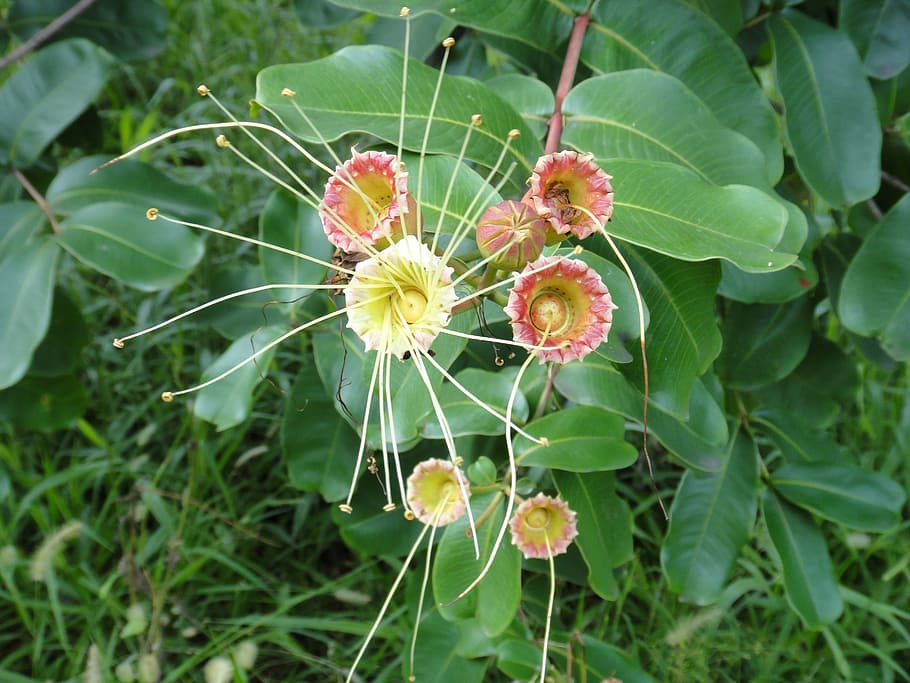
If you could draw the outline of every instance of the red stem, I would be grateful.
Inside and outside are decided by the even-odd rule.
[[[555,153],[559,149],[563,126],[562,104],[565,98],[573,85],[583,41],[590,18],[589,12],[585,12],[577,17],[570,37],[562,70],[555,96],[554,112],[551,117],[545,148],[546,154]]]

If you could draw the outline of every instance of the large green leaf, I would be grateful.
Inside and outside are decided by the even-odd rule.
[[[331,397],[326,395],[314,365],[308,363],[301,370],[294,382],[293,388],[287,402],[281,425],[281,445],[288,471],[291,485],[304,490],[318,490],[326,501],[332,502],[342,500],[348,493],[358,446],[357,436],[337,413]]]
[[[744,9],[740,2],[730,2],[726,0],[684,0],[687,4],[703,13],[718,23],[728,35],[735,37],[742,25]]]
[[[610,678],[618,679],[624,683],[654,683],[654,679],[646,673],[642,669],[636,662],[625,653],[617,648],[595,639],[588,635],[581,635],[584,657],[584,667],[591,676],[588,680],[597,679],[608,682]]]
[[[252,405],[252,391],[267,374],[269,364],[275,352],[273,347],[258,356],[252,361],[226,377],[200,390],[196,395],[192,410],[196,416],[215,424],[219,431],[239,424],[249,416]],[[202,381],[213,379],[264,348],[287,330],[279,327],[265,327],[251,335],[239,338],[207,368],[202,377]]]
[[[406,556],[420,534],[422,526],[417,522],[408,523],[403,519],[401,510],[385,511],[386,497],[380,485],[373,478],[364,480],[358,488],[353,503],[353,511],[349,513],[342,512],[337,506],[333,506],[331,515],[343,540],[349,547],[366,556]],[[351,468],[353,466],[356,451],[351,457]]]
[[[708,476],[701,476],[691,471],[685,472],[671,507],[669,532],[661,550],[661,564],[672,589],[687,600],[700,604],[713,603],[718,599],[741,548],[749,538],[758,508],[758,455],[754,445],[744,432],[738,432],[729,446],[730,453],[719,471]]]
[[[347,47],[327,58],[304,64],[276,65],[261,71],[257,79],[256,101],[276,115],[295,134],[307,141],[334,140],[349,132],[365,131],[394,144],[398,141],[402,85],[403,57],[399,52],[378,46]],[[443,81],[427,145],[427,152],[458,155],[474,114],[483,115],[483,124],[473,130],[465,157],[490,167],[497,159],[510,130],[517,129],[521,135],[510,144],[505,164],[516,162],[519,172],[512,178],[522,182],[543,151],[540,144],[518,112],[494,92],[478,81],[447,75]],[[411,59],[408,65],[408,83],[403,144],[408,150],[419,151],[424,143],[424,134],[437,79],[437,71]],[[286,87],[300,94],[291,101],[281,94]],[[295,108],[295,104],[301,108],[307,119]]]
[[[103,273],[141,290],[150,291],[174,286],[185,278],[202,257],[204,249],[202,240],[187,228],[162,220],[148,221],[143,210],[133,205],[109,202],[89,205],[75,212],[61,223],[57,241],[81,261]]]
[[[629,507],[616,495],[614,474],[607,472],[594,472],[583,475],[578,473],[554,470],[551,474],[561,496],[577,514],[578,537],[574,540],[588,568],[588,583],[601,598],[612,600],[618,598],[619,590],[612,569],[628,561],[632,554],[632,523]]]
[[[750,418],[770,440],[777,445],[787,462],[796,463],[822,461],[832,463],[842,463],[848,460],[848,456],[843,446],[827,433],[819,430],[802,420],[802,416],[797,408],[782,404],[770,403],[778,409],[756,411]]]
[[[782,564],[784,585],[789,603],[810,629],[818,629],[837,619],[842,612],[843,604],[834,575],[830,557],[822,533],[808,514],[779,497],[769,488],[763,493],[762,508],[770,537]]]
[[[566,39],[571,31],[573,15],[565,5],[547,0],[525,0],[520,3],[491,2],[487,0],[461,0],[456,6],[449,0],[416,0],[407,3],[413,17],[426,12],[436,13],[459,24],[523,42],[539,50],[548,50],[555,53],[556,47]],[[387,16],[399,16],[400,5],[383,0],[332,0],[335,4]]]
[[[839,16],[839,28],[845,30],[854,43],[863,61],[866,73],[877,79],[888,79],[897,76],[910,62],[910,42],[907,37],[910,33],[910,3],[905,0],[841,0]]]
[[[746,137],[722,125],[704,103],[673,76],[648,69],[635,69],[587,79],[571,90],[563,105],[563,112],[567,116],[562,141],[594,155],[610,170],[610,160],[627,158],[671,162],[690,170],[703,180],[720,185],[743,184],[770,190],[761,151]]]
[[[873,196],[879,188],[881,137],[873,95],[854,47],[845,35],[795,11],[787,10],[770,18],[769,26],[774,46],[777,84],[784,102],[786,130],[799,171],[810,187],[828,203],[835,206],[852,205]]]
[[[880,335],[884,349],[898,360],[910,360],[910,280],[907,276],[907,264],[910,260],[910,232],[906,229],[910,218],[910,195],[905,195],[886,215],[878,227],[865,241],[848,268],[840,292],[839,312],[844,325],[855,332],[865,335]]]
[[[777,271],[793,262],[797,255],[776,250],[789,219],[787,210],[781,203],[758,189],[742,185],[717,186],[704,180],[694,173],[676,164],[665,162],[625,159],[615,159],[602,166],[614,177],[612,183],[615,190],[614,214],[607,228],[610,234],[678,259],[697,261],[722,258],[749,272]]]
[[[34,237],[47,221],[46,217],[37,204],[29,201],[14,201],[0,204],[0,259],[18,249]]]
[[[718,470],[726,456],[723,447],[729,437],[723,411],[698,379],[693,383],[688,421],[678,419],[657,406],[651,406],[649,413],[649,432],[690,467],[707,471]],[[643,396],[638,389],[632,387],[621,373],[608,361],[594,357],[590,357],[581,363],[572,363],[561,369],[556,378],[555,384],[558,390],[569,399],[581,404],[601,407],[640,421],[642,417]]]
[[[122,59],[147,59],[158,53],[165,44],[168,12],[164,7],[154,2],[123,2],[119,0],[98,0],[53,35],[55,40],[74,37],[85,38],[104,47]],[[13,3],[7,19],[9,27],[20,39],[24,40],[72,7],[72,0],[30,0]]]
[[[650,379],[650,401],[683,420],[687,417],[693,381],[708,369],[721,350],[721,337],[716,323],[715,296],[719,275],[718,262],[686,263],[643,250],[626,247],[626,257],[636,277],[643,299],[649,303],[650,321],[646,337],[646,350]],[[639,348],[634,363],[622,367],[623,373],[643,391],[643,370]],[[613,318],[629,314],[616,311]]]
[[[505,500],[499,492],[472,496],[471,507],[475,520],[480,519],[485,510],[489,511],[477,530],[477,539],[480,550],[480,559],[475,559],[474,548],[469,536],[469,522],[467,514],[447,526],[438,547],[432,572],[433,592],[437,603],[446,605],[474,580],[490,556],[505,513]],[[517,611],[521,595],[521,554],[506,538],[500,548],[490,571],[476,589],[454,604],[439,609],[445,619],[476,617],[487,635],[497,635],[507,628]]]
[[[59,250],[51,238],[38,238],[0,256],[0,313],[0,389],[11,386],[22,378],[30,364],[32,355],[47,331],[50,319],[57,262]]]
[[[13,386],[0,392],[0,419],[7,420],[29,430],[45,432],[71,427],[82,415],[89,403],[89,397],[83,378],[68,374],[51,377],[28,376]]]
[[[453,436],[476,434],[496,435],[505,433],[505,423],[479,406],[452,383],[445,381],[439,393],[439,400]],[[477,368],[467,368],[454,376],[457,381],[488,406],[496,410],[500,415],[504,416],[515,377],[511,373],[487,371]],[[421,419],[422,425],[421,434],[427,438],[441,439],[443,435],[435,412],[430,405],[425,405],[426,413]],[[523,393],[517,392],[513,407],[512,420],[520,424],[527,420],[529,408]]]
[[[724,321],[724,348],[717,362],[718,375],[731,387],[746,389],[768,385],[785,377],[796,368],[805,357],[809,347],[812,331],[811,303],[806,296],[784,305],[744,304],[729,304]]]
[[[521,113],[526,122],[538,138],[542,138],[546,133],[554,107],[554,95],[551,89],[543,82],[534,77],[511,73],[499,75],[485,81],[486,85],[495,91]]]
[[[516,462],[521,466],[538,466],[574,472],[593,472],[624,468],[634,463],[638,456],[638,451],[624,440],[625,425],[623,417],[592,406],[575,406],[549,414],[529,424],[525,430],[533,436],[544,437],[549,441],[547,446],[539,445],[519,435],[515,437]]]
[[[777,122],[772,108],[758,86],[740,48],[719,26],[696,10],[674,1],[660,3],[659,9],[643,10],[638,0],[612,0],[596,4],[594,12],[596,20],[589,28],[582,50],[582,60],[596,72],[606,73],[642,67],[667,73],[679,79],[703,101],[723,124],[745,135],[757,145],[764,155],[767,179],[773,184],[784,170]]]
[[[48,187],[47,199],[56,213],[67,215],[95,204],[113,202],[135,206],[141,213],[152,207],[158,208],[162,213],[187,221],[208,224],[217,220],[217,201],[214,195],[205,188],[175,180],[150,165],[130,159],[122,161],[93,173],[100,165],[110,160],[108,156],[95,155],[80,159],[59,172]]]
[[[460,656],[457,649],[453,645],[459,638],[458,626],[447,622],[441,618],[436,610],[425,608],[419,630],[414,652],[414,674],[417,680],[438,683],[483,683],[488,662],[481,659],[468,659]],[[408,680],[404,677],[410,674],[409,659],[401,656],[403,673],[400,680]]]
[[[38,52],[0,86],[0,163],[25,168],[31,166],[39,157],[47,145],[52,141],[92,103],[104,85],[114,61],[107,52],[87,40],[75,39],[54,44]]]
[[[806,508],[825,518],[839,523],[849,528],[873,531],[885,531],[893,527],[900,520],[900,511],[906,499],[906,495],[901,486],[882,473],[866,470],[857,466],[821,462],[783,465],[774,472],[771,481],[776,491],[796,505]]]
[[[75,372],[80,363],[82,349],[89,343],[91,336],[84,317],[77,305],[62,288],[56,287],[54,294],[50,324],[44,338],[35,350],[28,371],[29,376],[53,377]]]
[[[331,259],[333,250],[325,235],[318,213],[298,200],[285,190],[277,189],[269,198],[260,216],[259,239],[270,244],[321,259],[326,263]],[[262,274],[265,283],[276,283],[321,284],[326,278],[326,266],[260,246],[259,255]],[[285,302],[297,301],[306,294],[305,290],[293,289],[273,290],[273,297]]]

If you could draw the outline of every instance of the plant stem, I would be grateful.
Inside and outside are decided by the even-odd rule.
[[[551,117],[545,148],[547,154],[556,152],[560,145],[563,126],[562,103],[573,85],[585,33],[590,20],[590,15],[587,11],[575,18],[575,23],[569,39],[563,66],[555,96],[554,112]]]
[[[13,166],[10,167],[11,172],[16,179],[25,190],[39,206],[49,221],[54,234],[59,234],[60,227],[49,204],[43,196],[30,182],[20,170]]]
[[[49,39],[53,34],[57,32],[94,4],[95,0],[80,0],[80,1],[32,36],[15,50],[0,60],[0,70],[17,61]]]

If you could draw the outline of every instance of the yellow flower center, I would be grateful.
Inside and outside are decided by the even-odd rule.
[[[551,517],[551,513],[549,509],[541,507],[538,507],[531,510],[527,515],[525,519],[528,527],[534,530],[542,530],[546,529],[550,522]]]
[[[529,308],[529,315],[532,325],[538,330],[550,335],[558,335],[569,326],[572,316],[572,309],[570,303],[562,293],[554,290],[544,290],[533,299]]]
[[[410,324],[419,320],[423,315],[426,310],[428,301],[424,293],[414,288],[409,288],[393,295],[394,304],[406,322]]]

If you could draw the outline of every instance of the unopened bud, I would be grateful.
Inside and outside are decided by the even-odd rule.
[[[503,270],[520,270],[529,262],[534,260],[541,254],[546,238],[546,223],[529,205],[513,200],[507,200],[490,207],[483,215],[478,223],[476,239],[479,248],[484,257],[497,256],[490,262],[496,267]]]

